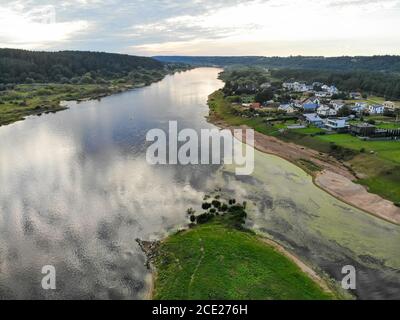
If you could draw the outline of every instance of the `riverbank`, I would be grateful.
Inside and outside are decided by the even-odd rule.
[[[76,101],[97,100],[115,94],[143,87],[162,80],[167,75],[171,72],[166,72],[163,74],[149,78],[147,82],[139,82],[127,81],[123,79],[116,79],[108,81],[103,81],[106,83],[78,84],[64,84],[56,83],[34,84],[23,84],[17,85],[12,89],[4,91],[0,91],[0,126],[7,125],[19,121],[23,121],[28,116],[32,116],[58,112],[69,108],[62,104],[62,101]],[[180,69],[173,72],[185,71],[186,69]]]
[[[169,236],[161,242],[148,242],[138,241],[141,248],[146,253],[153,276],[150,298],[162,300],[168,299],[177,300],[200,299],[210,300],[223,299],[266,299],[283,300],[291,299],[300,300],[324,300],[350,298],[338,292],[334,284],[322,278],[301,260],[278,244],[268,239],[261,237],[238,225],[235,216],[235,212],[228,209],[227,212],[209,216],[207,221],[203,221]],[[235,210],[243,207],[236,205]]]
[[[400,209],[392,202],[372,193],[368,192],[366,188],[354,182],[359,178],[351,167],[329,155],[291,142],[287,142],[272,136],[259,133],[255,127],[255,148],[260,151],[267,153],[276,155],[295,164],[300,167],[312,176],[315,184],[322,189],[344,202],[392,223],[400,224]],[[223,107],[227,108],[226,103],[221,92],[217,91],[209,97],[210,114],[208,120],[212,123],[221,128],[233,129],[235,127],[249,128],[241,124],[241,120],[235,118],[234,121],[225,114]]]

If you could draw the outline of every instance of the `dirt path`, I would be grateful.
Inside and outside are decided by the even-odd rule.
[[[346,203],[385,220],[396,224],[400,224],[400,208],[396,206],[391,202],[375,194],[369,193],[365,187],[353,182],[357,179],[351,171],[341,162],[330,156],[308,148],[291,143],[285,142],[274,137],[264,135],[258,132],[254,132],[255,148],[262,152],[279,156],[297,165],[298,161],[304,159],[313,162],[323,170],[313,176],[313,180],[316,185],[333,196]],[[227,126],[221,121],[213,121],[214,124],[221,128],[226,128],[232,130],[233,128]],[[240,128],[247,129],[246,125]]]

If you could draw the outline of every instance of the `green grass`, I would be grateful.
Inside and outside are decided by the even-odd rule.
[[[325,131],[322,129],[310,126],[311,127],[296,129],[291,129],[295,132],[309,135],[314,134],[318,134]]]
[[[311,174],[322,171],[322,168],[313,162],[307,159],[300,159],[295,163],[298,163],[296,164],[302,168],[302,169]]]
[[[397,122],[386,122],[382,123],[378,123],[377,126],[378,127],[384,129],[400,129],[400,124],[399,122],[395,123]]]
[[[170,236],[160,246],[155,263],[157,270],[157,278],[155,284],[154,298],[163,300],[168,299],[177,300],[210,299],[214,300],[223,299],[308,299],[312,300],[321,299],[333,299],[333,295],[325,292],[296,266],[293,262],[270,246],[261,241],[257,236],[249,232],[240,231],[224,223],[222,217],[216,217],[208,223],[196,226],[191,229]]]
[[[394,162],[400,164],[400,141],[391,140],[385,141],[365,141],[349,134],[334,134],[332,135],[328,135],[318,136],[317,138],[323,141],[331,142],[344,147],[350,149],[358,151],[364,148],[367,153],[373,151],[380,158]]]

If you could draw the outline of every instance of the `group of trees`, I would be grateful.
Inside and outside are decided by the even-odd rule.
[[[151,58],[142,57],[119,54],[114,54],[99,52],[64,51],[56,52],[40,52],[12,49],[0,49],[0,91],[5,89],[13,84],[38,82],[39,83],[53,82],[60,83],[101,83],[111,79],[126,78],[134,79],[138,81],[147,82],[154,78],[163,77],[169,68],[163,63]]]

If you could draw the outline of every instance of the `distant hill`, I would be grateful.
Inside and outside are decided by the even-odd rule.
[[[307,57],[303,56],[283,57],[242,56],[228,56],[224,57],[218,56],[156,56],[153,58],[163,62],[176,62],[185,63],[198,66],[220,66],[222,67],[235,65],[260,66],[268,68],[312,69],[335,71],[366,70],[371,71],[381,71],[395,73],[400,73],[400,56],[390,56],[374,56],[368,57],[364,56],[356,57]]]
[[[164,63],[151,58],[134,56],[122,54],[117,54],[98,52],[65,51],[55,52],[46,52],[30,51],[14,49],[0,49],[0,83],[4,84],[11,83],[50,82],[64,82],[75,77],[85,77],[95,79],[101,78],[108,79],[113,79],[125,76],[134,71],[147,70],[164,71]]]

